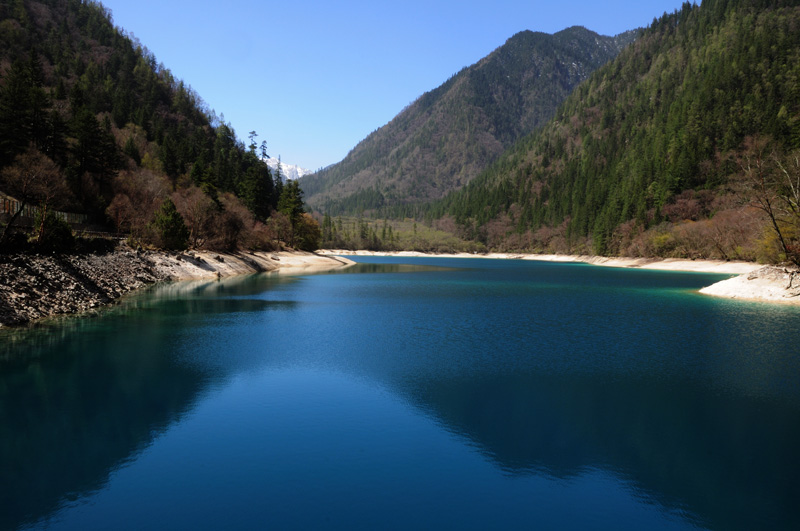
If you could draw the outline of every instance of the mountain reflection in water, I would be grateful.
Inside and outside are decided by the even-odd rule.
[[[325,384],[358,388],[366,399],[329,411],[329,420],[368,418],[376,411],[411,408],[410,419],[431,420],[496,468],[498,485],[512,495],[519,480],[542,478],[571,485],[608,476],[624,483],[647,510],[672,515],[659,521],[666,527],[753,528],[791,528],[800,523],[793,507],[800,494],[795,450],[800,440],[799,361],[774,345],[795,344],[800,334],[796,310],[710,300],[690,293],[712,277],[699,275],[651,274],[576,266],[442,260],[383,264],[378,260],[333,274],[297,277],[264,274],[215,282],[180,283],[157,287],[95,317],[67,319],[27,331],[3,332],[0,352],[1,498],[0,529],[56,524],[76,503],[106,491],[120,469],[135,467],[145,453],[176,428],[210,407],[216,396],[244,378],[262,378],[279,388],[281,375],[291,375],[291,392],[318,394],[324,403]],[[399,472],[395,463],[369,463],[388,482],[447,482],[447,470]],[[270,389],[255,386],[230,412],[231,422],[255,422]],[[376,452],[400,443],[370,432],[334,435],[310,449],[337,460],[336,447],[349,437],[366,437]],[[357,478],[364,470],[335,470],[339,475],[293,479],[308,487],[309,504],[318,496],[307,481],[336,486],[350,472]],[[435,505],[415,515],[394,516],[397,523],[434,522],[449,510]],[[286,405],[284,422],[302,424],[317,414],[303,406]],[[280,482],[283,474],[302,474],[302,455],[285,455],[287,472],[272,471],[271,480]],[[636,526],[622,515],[604,515],[594,524],[616,521],[620,528]],[[474,525],[494,521],[473,503]],[[510,504],[504,517],[530,517],[521,506]],[[433,445],[411,438],[408,444]]]

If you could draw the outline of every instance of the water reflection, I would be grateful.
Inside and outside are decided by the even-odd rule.
[[[446,271],[454,271],[458,269],[439,265],[419,264],[389,263],[379,263],[357,263],[346,268],[325,271],[323,274],[330,274],[334,275],[345,274],[349,275],[353,274],[368,273],[384,274],[393,273],[443,272]]]
[[[219,316],[290,309],[294,302],[247,299],[268,287],[292,282],[291,278],[261,275],[234,278],[221,282],[193,282],[160,285],[124,299],[121,304],[89,316],[52,319],[29,329],[3,330],[0,334],[0,468],[2,472],[0,529],[13,529],[55,511],[60,505],[102,488],[111,472],[132,459],[152,442],[153,438],[182,417],[214,382],[218,382],[227,375],[192,364],[179,363],[168,354],[183,349],[185,338]]]
[[[326,280],[262,274],[222,281],[167,285],[130,298],[95,319],[74,319],[24,332],[4,333],[0,349],[0,468],[2,472],[0,528],[13,529],[51,514],[66,502],[103,488],[112,472],[138,456],[166,428],[184,418],[199,400],[237,374],[297,367],[344,374],[379,385],[473,445],[510,478],[541,476],[569,481],[600,470],[624,481],[643,499],[712,528],[799,528],[793,504],[800,498],[800,462],[794,457],[800,434],[796,361],[782,349],[763,348],[765,337],[751,337],[714,302],[691,304],[684,299],[652,298],[653,305],[674,324],[672,313],[688,317],[673,331],[652,313],[629,305],[617,291],[601,292],[616,318],[633,323],[628,339],[599,321],[589,333],[580,325],[587,317],[575,292],[543,313],[535,308],[549,292],[522,274],[523,285],[507,274],[505,285],[490,289],[476,271],[464,269],[455,278],[439,274],[457,270],[426,265],[360,264]],[[780,311],[766,319],[761,311],[744,316],[777,334],[777,342],[791,341],[796,332],[779,335],[769,324],[787,327],[798,314]],[[412,281],[398,275],[376,289],[343,275],[416,272]],[[573,350],[562,349],[543,332],[562,326]],[[694,343],[683,352],[664,346],[663,342]],[[732,339],[742,348],[733,354],[725,353]],[[699,351],[710,353],[702,364],[692,357]],[[609,279],[594,280],[601,291]],[[540,281],[550,270],[536,270]]]
[[[777,404],[725,396],[703,388],[685,389],[683,384],[655,379],[632,380],[623,384],[576,376],[511,375],[482,379],[438,379],[406,389],[413,402],[442,422],[443,426],[474,441],[486,456],[512,475],[544,474],[558,479],[571,479],[597,466],[627,480],[640,494],[666,508],[692,511],[714,529],[796,528],[800,522],[793,508],[800,494],[797,476],[800,471],[797,461],[787,462],[784,456],[792,456],[800,434],[800,415]]]
[[[54,510],[63,502],[100,489],[111,471],[133,457],[150,443],[155,435],[180,418],[207,384],[206,378],[189,367],[175,365],[162,355],[175,345],[168,331],[149,325],[145,317],[137,322],[136,341],[119,341],[116,335],[100,333],[90,324],[75,323],[64,331],[38,332],[16,343],[14,356],[7,352],[0,366],[0,425],[3,431],[0,440],[1,500],[0,529],[14,529],[24,522],[34,520]]]

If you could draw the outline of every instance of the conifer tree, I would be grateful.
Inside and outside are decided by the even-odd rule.
[[[291,220],[294,225],[304,211],[303,198],[303,192],[296,180],[290,180],[283,188],[278,204],[278,211],[286,215]]]
[[[155,233],[156,242],[160,247],[170,250],[183,250],[187,248],[189,236],[189,231],[182,217],[171,199],[166,198],[157,212],[151,226]]]

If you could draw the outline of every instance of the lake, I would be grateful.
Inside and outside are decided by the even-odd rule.
[[[263,274],[210,282],[167,284],[134,295],[93,317],[66,318],[28,330],[0,332],[0,529],[800,529],[800,308],[718,299],[697,294],[699,288],[727,277],[512,260],[357,257],[357,266],[333,273],[302,276]]]

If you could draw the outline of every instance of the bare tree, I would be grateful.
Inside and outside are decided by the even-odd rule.
[[[190,232],[189,241],[190,247],[195,248],[199,248],[208,237],[210,232],[209,225],[218,212],[218,208],[212,199],[199,188],[195,186],[179,190],[172,194],[172,198],[178,210],[185,220]]]
[[[147,227],[164,198],[168,195],[169,185],[164,176],[156,174],[147,169],[141,168],[134,171],[123,171],[116,176],[114,188],[118,192],[105,212],[115,221],[118,232],[129,230],[132,237],[137,240],[146,236]]]
[[[116,232],[120,234],[124,230],[130,230],[133,225],[136,210],[129,196],[125,194],[116,194],[106,210],[107,215],[114,221]]]
[[[745,155],[742,164],[742,168],[751,186],[752,203],[766,214],[778,240],[781,249],[787,260],[800,268],[800,151],[783,156],[774,152],[764,157],[763,149],[758,146],[758,142],[754,141]]]
[[[27,205],[34,205],[39,207],[41,214],[41,224],[37,231],[40,242],[45,228],[45,221],[48,209],[57,208],[69,201],[70,193],[59,166],[46,156],[31,146],[27,151],[17,156],[13,164],[2,171],[0,182],[2,189],[19,201],[19,206],[12,216],[0,236],[0,244],[5,240],[13,224],[23,212]]]

